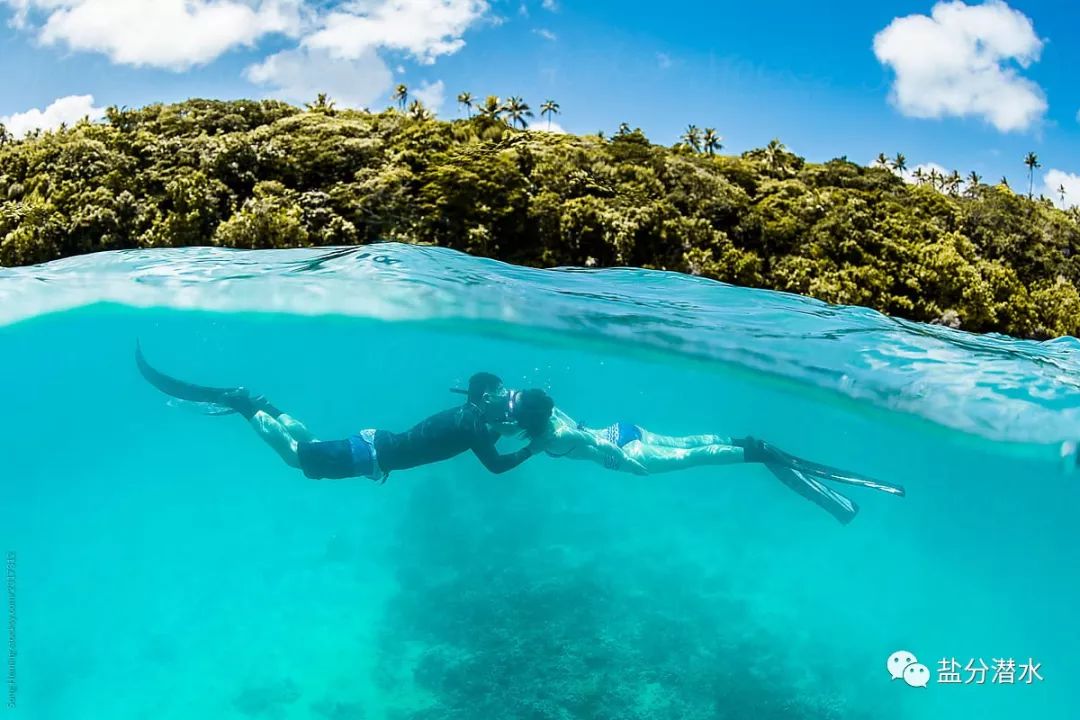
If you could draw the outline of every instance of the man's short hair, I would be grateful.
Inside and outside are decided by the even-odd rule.
[[[468,402],[478,404],[482,403],[486,394],[495,392],[499,390],[503,387],[503,382],[499,377],[491,373],[485,372],[480,372],[475,374],[470,378],[468,388]]]

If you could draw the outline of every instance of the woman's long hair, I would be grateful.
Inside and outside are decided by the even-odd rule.
[[[551,420],[554,408],[554,401],[545,391],[538,389],[531,389],[515,393],[512,398],[511,415],[521,429],[523,436],[531,440],[539,439],[551,431],[552,425]]]

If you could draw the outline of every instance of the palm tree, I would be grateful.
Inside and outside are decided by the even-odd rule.
[[[1066,189],[1062,182],[1057,189],[1057,191],[1061,199],[1062,208],[1065,208],[1066,198]]]
[[[400,108],[404,111],[408,97],[408,87],[404,84],[398,84],[393,95],[393,99],[398,103]]]
[[[962,182],[962,178],[960,174],[957,170],[953,170],[949,175],[946,180],[948,191],[951,195],[957,195]]]
[[[490,120],[501,120],[504,113],[504,107],[499,97],[494,95],[489,95],[478,109],[478,116]]]
[[[432,113],[428,110],[420,100],[415,100],[409,105],[408,112],[409,116],[415,120],[423,121],[432,119],[433,117]]]
[[[551,119],[553,115],[560,114],[561,110],[559,104],[553,100],[547,99],[541,105],[540,113],[542,117],[547,116],[548,130],[551,128]]]
[[[774,172],[778,172],[785,169],[786,161],[784,155],[787,149],[777,138],[773,138],[767,145],[763,153],[766,164],[769,169]]]
[[[307,111],[318,112],[329,114],[334,113],[334,102],[330,100],[327,93],[322,92],[317,94],[315,101],[306,104]]]
[[[1024,159],[1024,164],[1028,167],[1029,173],[1029,199],[1033,199],[1033,185],[1034,171],[1041,166],[1039,162],[1037,154],[1033,152],[1029,152]]]
[[[898,173],[902,175],[907,170],[906,157],[901,153],[897,153],[895,157],[892,161],[892,168]]]
[[[617,130],[616,136],[623,136],[627,135],[631,133],[631,129],[630,125],[626,122],[621,122]]]
[[[913,172],[912,176],[918,186],[923,185],[926,180],[926,175],[921,167],[917,167]]]
[[[966,193],[971,197],[975,196],[981,184],[982,178],[977,172],[971,171],[967,177],[967,184]]]
[[[885,153],[879,153],[874,165],[884,168],[888,168],[890,166],[890,162],[888,158]]]
[[[521,129],[526,129],[528,124],[526,118],[531,118],[535,116],[528,105],[521,97],[513,96],[508,98],[504,108],[506,114],[510,121],[510,125],[520,124]]]
[[[681,137],[682,142],[684,143],[695,152],[700,152],[701,148],[701,140],[702,138],[700,129],[695,125],[689,125],[687,129]]]
[[[942,178],[942,176],[936,168],[932,168],[929,175],[929,183],[935,190],[939,190],[940,188],[939,184]]]
[[[719,136],[714,128],[706,128],[702,137],[702,147],[707,154],[714,155],[716,151],[722,149],[722,138]]]
[[[13,136],[3,123],[0,123],[0,148],[7,144],[13,141]]]
[[[1007,177],[1003,176],[998,184],[1002,185],[1007,188],[1010,188],[1009,181],[1008,183]]]
[[[459,105],[465,107],[469,118],[471,118],[471,114],[473,105],[473,97],[471,93],[467,91],[462,91],[457,97],[457,101]]]

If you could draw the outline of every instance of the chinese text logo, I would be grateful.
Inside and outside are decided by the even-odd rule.
[[[1019,664],[1012,658],[991,658],[992,666],[981,658],[972,658],[964,665],[954,657],[941,659],[937,664],[937,683],[946,685],[965,684],[992,684],[1001,685],[1024,684],[1030,685],[1044,680],[1040,672],[1042,665],[1031,658]],[[919,663],[914,653],[901,650],[890,655],[887,661],[887,670],[893,680],[902,680],[911,687],[927,687],[932,676],[927,666]]]

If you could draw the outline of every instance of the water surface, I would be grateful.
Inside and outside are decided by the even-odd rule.
[[[900,322],[866,311],[671,274],[636,270],[530,271],[437,249],[384,245],[349,250],[249,252],[198,249],[101,254],[0,273],[0,370],[6,381],[0,431],[0,549],[17,552],[18,718],[331,718],[1075,718],[1080,645],[1075,617],[1077,476],[1063,472],[1059,451],[1080,436],[1077,343],[1072,339],[1039,344]],[[594,426],[625,418],[666,434],[754,434],[792,452],[906,485],[908,498],[853,492],[863,512],[845,528],[752,465],[637,478],[570,461],[537,457],[509,475],[491,476],[471,457],[393,475],[389,483],[308,481],[276,459],[237,417],[211,418],[169,403],[140,379],[131,360],[136,336],[163,370],[201,383],[251,386],[329,439],[369,427],[399,429],[458,400],[446,391],[480,369],[498,372],[511,386],[543,386],[569,414]],[[911,688],[889,680],[884,659],[900,648],[911,650],[935,672],[941,658],[1042,662],[1042,683]]]

